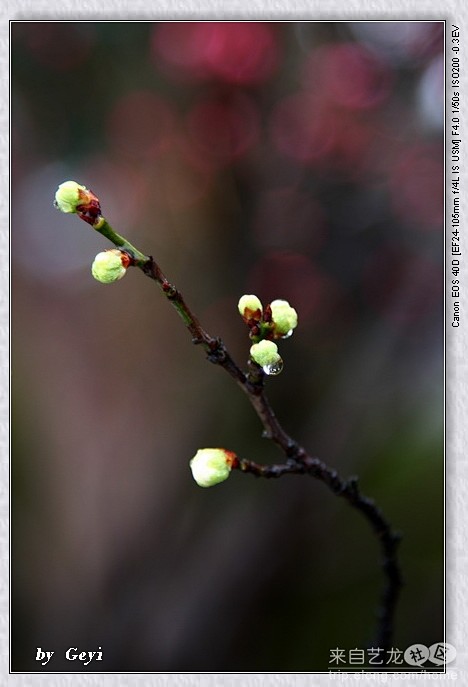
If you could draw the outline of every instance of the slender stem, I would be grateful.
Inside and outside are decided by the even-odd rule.
[[[163,292],[176,310],[191,334],[193,343],[202,346],[208,354],[208,358],[211,362],[221,365],[236,381],[243,389],[246,382],[246,376],[233,360],[224,345],[220,339],[210,336],[204,329],[197,318],[186,303],[181,293],[167,279],[160,268],[151,256],[145,264],[139,266],[144,273],[159,284]]]
[[[128,253],[133,259],[136,266],[141,267],[147,263],[150,259],[149,257],[140,252],[140,251],[127,241],[127,239],[115,232],[108,222],[103,216],[99,216],[96,222],[92,225],[96,231],[97,231],[113,243],[119,248]]]
[[[264,391],[264,372],[255,362],[249,360],[249,371],[246,375],[234,361],[221,340],[208,334],[174,285],[170,283],[152,257],[144,255],[124,238],[115,232],[104,217],[100,216],[93,224],[94,228],[118,247],[128,253],[137,267],[147,276],[159,284],[164,294],[175,308],[191,335],[194,344],[201,345],[207,353],[208,360],[226,370],[246,395],[264,427],[264,436],[272,440],[283,452],[288,459],[285,464],[260,465],[252,461],[239,459],[235,468],[259,477],[274,478],[287,474],[307,474],[321,481],[336,495],[346,500],[350,505],[361,513],[373,530],[380,544],[385,582],[379,614],[376,642],[379,647],[386,649],[390,647],[394,628],[394,616],[402,582],[397,553],[400,535],[394,532],[390,524],[373,500],[363,495],[359,490],[357,478],[342,479],[337,472],[318,459],[310,456],[305,449],[289,436],[278,421]]]

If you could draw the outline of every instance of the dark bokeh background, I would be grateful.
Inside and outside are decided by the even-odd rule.
[[[115,285],[104,286],[91,279],[90,262],[108,243],[77,218],[57,213],[51,205],[57,184],[71,177],[97,192],[108,220],[143,251],[154,255],[213,335],[220,335],[236,359],[246,361],[250,344],[236,306],[240,294],[254,292],[265,302],[285,297],[298,309],[300,324],[293,337],[280,345],[286,369],[266,384],[279,419],[295,438],[345,476],[359,474],[364,492],[374,498],[404,537],[401,552],[405,581],[393,645],[403,650],[412,643],[443,641],[443,22],[294,23],[13,22],[12,27],[12,269],[13,278],[12,643],[14,671],[40,670],[34,659],[37,646],[57,652],[46,669],[72,671],[82,668],[59,658],[68,647],[104,651],[104,661],[86,670],[170,672],[305,671],[328,670],[330,648],[364,648],[372,638],[381,579],[378,545],[362,518],[311,478],[292,476],[271,483],[234,472],[225,484],[204,491],[193,482],[187,463],[200,446],[224,446],[258,462],[281,461],[281,453],[261,437],[261,426],[245,398],[225,372],[207,363],[156,286],[135,269]]]

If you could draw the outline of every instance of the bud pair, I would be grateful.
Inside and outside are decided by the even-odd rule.
[[[236,465],[238,460],[236,454],[221,448],[207,448],[203,449],[199,449],[190,462],[190,466],[194,480],[202,487],[210,487],[226,480],[229,476],[232,468]]]
[[[239,312],[248,326],[251,328],[251,332],[256,336],[260,334],[261,338],[287,338],[292,334],[298,323],[298,319],[296,310],[290,306],[288,301],[281,299],[277,299],[273,301],[264,309],[260,300],[256,295],[251,294],[242,296],[239,301],[238,306]]]

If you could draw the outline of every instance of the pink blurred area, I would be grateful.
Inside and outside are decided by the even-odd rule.
[[[238,93],[227,96],[222,95],[213,97],[205,96],[200,101],[195,103],[187,114],[186,127],[191,148],[199,163],[207,165],[215,169],[228,166],[245,157],[257,145],[260,135],[260,116],[257,106],[247,94]]]
[[[358,43],[350,42],[343,42],[321,46],[310,51],[309,55],[305,58],[302,68],[302,81],[304,89],[313,92],[320,93],[320,98],[325,101],[329,100],[338,106],[352,110],[371,109],[382,106],[391,93],[394,75],[391,67],[381,54],[368,50]]]
[[[168,23],[156,25],[152,37],[152,55],[157,68],[163,68],[168,70],[171,75],[195,80],[216,79],[230,84],[247,86],[259,84],[272,76],[279,63],[278,33],[274,24],[247,22],[188,22]]]
[[[114,105],[110,114],[107,128],[107,132],[110,148],[118,154],[132,159],[141,160],[146,158],[155,160],[173,147],[177,137],[177,116],[170,102],[148,90],[125,93]]]
[[[444,164],[442,145],[420,144],[407,147],[394,161],[390,174],[389,185],[393,207],[401,221],[412,226],[416,229],[423,232],[433,231],[440,232],[440,228],[444,221],[444,187],[439,183],[444,173]]]
[[[33,647],[83,644],[83,650],[105,647],[104,671],[167,672],[326,672],[329,647],[365,645],[371,633],[381,577],[373,541],[363,524],[315,482],[301,478],[266,481],[235,473],[225,484],[202,491],[192,480],[188,462],[199,447],[222,446],[264,464],[283,459],[273,445],[261,438],[262,427],[242,394],[222,370],[208,363],[157,286],[134,268],[117,284],[99,285],[90,274],[92,259],[109,244],[79,218],[58,213],[51,205],[57,185],[70,178],[94,190],[110,223],[141,250],[154,256],[214,337],[219,335],[242,367],[246,366],[250,341],[236,305],[242,293],[256,293],[265,302],[287,298],[300,315],[295,335],[280,344],[285,370],[265,383],[276,412],[288,432],[344,475],[357,474],[404,536],[405,591],[395,643],[441,642],[443,611],[443,148],[443,22],[86,22],[12,22],[12,56],[13,518],[13,656],[15,671],[35,670]],[[66,672],[70,665],[58,659],[53,668]]]

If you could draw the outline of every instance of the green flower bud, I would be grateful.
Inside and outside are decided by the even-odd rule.
[[[241,316],[246,320],[251,320],[253,319],[257,321],[261,319],[263,310],[261,300],[255,295],[243,295],[240,299],[238,303],[238,309]]]
[[[117,249],[111,249],[100,253],[96,256],[92,265],[91,270],[93,277],[100,282],[106,284],[114,282],[122,278],[125,274],[130,263],[130,259],[128,255]]]
[[[55,202],[54,204],[56,208],[65,213],[77,213],[77,205],[81,205],[83,197],[88,191],[85,186],[83,186],[74,181],[66,181],[59,185],[55,195]]]
[[[250,356],[257,364],[263,367],[268,367],[277,364],[281,359],[279,355],[277,345],[273,342],[265,339],[252,345],[250,349]]]
[[[56,208],[65,213],[76,213],[83,220],[95,227],[101,218],[101,210],[99,200],[95,194],[90,190],[74,181],[68,181],[61,183],[56,192],[54,204]]]
[[[190,462],[190,466],[192,473],[194,479],[200,487],[210,487],[224,481],[229,477],[231,470],[237,459],[234,453],[221,448],[207,448],[203,449],[199,449]]]
[[[275,336],[282,337],[292,334],[292,332],[297,326],[298,322],[298,318],[296,310],[290,306],[288,301],[279,299],[273,301],[270,305]]]

